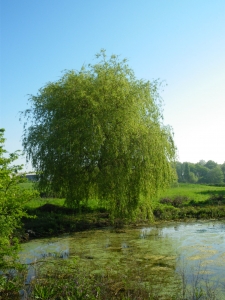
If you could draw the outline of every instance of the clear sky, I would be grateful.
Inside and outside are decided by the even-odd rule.
[[[27,104],[28,94],[37,94],[38,90],[48,82],[59,80],[64,69],[74,69],[79,70],[83,64],[94,63],[95,54],[102,48],[106,49],[108,55],[117,54],[129,60],[129,64],[136,74],[137,78],[149,80],[158,79],[165,81],[167,85],[161,95],[164,100],[164,123],[173,126],[175,144],[178,148],[179,162],[187,161],[195,163],[201,160],[213,160],[218,163],[223,163],[225,159],[225,0],[219,0],[78,0],[0,0],[1,37],[0,44],[1,49],[0,82],[0,127],[5,128],[6,148],[9,152],[22,149],[21,140],[23,129],[23,124],[19,122],[19,112],[29,108]]]

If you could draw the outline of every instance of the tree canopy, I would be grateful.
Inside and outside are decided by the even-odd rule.
[[[67,206],[79,208],[81,202],[93,198],[97,198],[111,211],[111,215],[122,217],[130,215],[140,204],[141,199],[145,199],[145,204],[149,204],[152,197],[156,195],[159,190],[166,187],[174,177],[173,163],[176,151],[170,127],[163,125],[163,119],[158,91],[159,85],[157,81],[151,82],[137,79],[125,60],[120,61],[118,56],[113,55],[108,59],[104,50],[97,55],[97,63],[83,68],[78,72],[73,70],[67,71],[57,82],[50,82],[40,89],[37,95],[32,95],[28,98],[32,106],[23,113],[28,121],[24,126],[23,145],[28,158],[39,175],[38,188],[51,190],[65,196]]]

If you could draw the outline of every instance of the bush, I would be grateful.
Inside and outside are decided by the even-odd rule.
[[[188,197],[184,196],[177,196],[173,198],[168,198],[168,197],[160,199],[160,203],[163,204],[167,204],[171,205],[175,207],[181,207],[186,203],[189,201]]]
[[[178,208],[176,208],[172,206],[167,206],[163,207],[159,207],[153,211],[155,218],[161,220],[171,220],[178,219],[179,217],[179,212]]]
[[[23,207],[24,203],[37,196],[36,191],[22,189],[18,184],[26,180],[24,176],[18,174],[22,170],[22,166],[13,165],[14,161],[18,158],[18,152],[13,153],[9,154],[8,158],[4,157],[7,152],[3,147],[5,139],[4,138],[4,129],[0,129],[0,229],[0,270],[4,271],[3,270],[14,267],[16,266],[16,262],[17,252],[19,248],[19,239],[15,232],[21,227],[21,217],[28,216]]]

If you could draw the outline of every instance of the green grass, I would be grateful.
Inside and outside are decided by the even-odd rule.
[[[51,204],[59,206],[63,206],[64,204],[65,199],[53,198],[36,198],[38,199],[34,199],[25,204],[24,208],[27,209],[35,209],[40,207],[44,205],[45,204]]]
[[[207,185],[191,184],[179,184],[161,193],[158,198],[153,201],[152,206],[154,215],[156,220],[160,221],[167,220],[186,220],[191,218],[194,219],[220,219],[225,217],[225,187],[211,186]]]
[[[32,200],[25,205],[25,209],[35,209],[44,205],[45,204],[52,204],[58,206],[64,206],[65,199],[61,198],[43,198],[39,197],[37,198]],[[98,200],[96,199],[90,199],[87,204],[83,203],[81,203],[81,205],[85,205],[92,210],[96,210],[97,209],[101,206]],[[32,182],[27,182],[23,183],[20,183],[21,188],[27,189],[31,189],[35,188],[35,184]]]
[[[39,197],[35,199],[33,199],[24,205],[24,208],[30,210],[35,209],[42,206],[47,203],[49,204],[53,204],[59,206],[63,206],[64,204],[64,200],[66,199],[52,198],[43,198]],[[21,183],[19,184],[21,188],[26,189],[35,189],[35,183],[29,181],[27,182]]]
[[[190,200],[194,200],[196,202],[205,201],[212,195],[224,195],[225,197],[225,187],[221,187],[205,185],[195,184],[179,183],[181,184],[177,184],[177,186],[171,188],[165,191],[160,193],[159,199],[162,198],[166,197],[173,198],[177,196],[185,196],[189,198]]]
[[[154,200],[153,208],[157,204],[160,199],[166,197],[170,198],[174,198],[177,196],[186,196],[189,200],[193,200],[196,202],[203,202],[209,199],[213,195],[221,195],[225,196],[225,187],[221,187],[205,185],[195,184],[180,183],[175,186],[168,189],[160,193],[158,198]],[[51,198],[38,198],[33,200],[26,204],[26,208],[33,209],[37,208],[47,203],[52,204],[59,206],[63,206],[65,199]],[[100,205],[99,201],[96,199],[90,199],[87,204],[88,207],[93,210],[98,209]],[[34,188],[34,183],[30,182],[20,184],[22,188],[30,189]]]
[[[24,182],[19,184],[21,188],[28,189],[33,189],[34,187],[34,183],[29,181],[28,182]]]
[[[154,220],[157,221],[185,220],[190,219],[218,219],[225,218],[225,187],[210,186],[195,184],[179,184],[161,193],[158,198],[151,203],[154,218],[150,219],[146,218],[146,212],[141,208],[137,213],[137,218],[133,221],[138,224],[148,223]],[[99,227],[111,226],[112,224],[109,214],[105,208],[101,207],[101,203],[94,199],[89,200],[87,203],[81,203],[81,210],[71,209],[64,206],[65,199],[53,198],[39,198],[29,201],[24,207],[31,216],[36,216],[36,219],[24,219],[24,230],[31,230],[36,232],[36,236],[52,236],[67,232],[79,231]],[[24,188],[32,188],[32,183],[24,184]],[[122,220],[117,224],[128,224],[129,220]],[[118,220],[113,224],[116,226]]]
[[[25,209],[29,209],[30,210],[38,208],[44,205],[45,204],[50,204],[62,207],[64,207],[65,199],[61,198],[37,198],[28,202],[24,207]],[[100,206],[98,200],[92,199],[88,201],[87,206],[90,210],[97,210]],[[85,205],[84,202],[83,205]]]

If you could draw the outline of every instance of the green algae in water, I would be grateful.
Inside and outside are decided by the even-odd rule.
[[[63,237],[45,240],[38,240],[29,242],[23,245],[23,251],[21,254],[21,260],[30,262],[35,259],[45,258],[45,255],[51,256],[51,253],[57,253],[63,257],[63,254],[68,253],[68,257],[76,257],[78,266],[86,270],[92,276],[109,276],[115,279],[139,283],[145,286],[153,288],[161,295],[168,293],[172,295],[176,294],[180,283],[179,272],[182,271],[182,266],[185,266],[185,272],[188,283],[192,282],[193,276],[202,275],[202,280],[206,279],[221,283],[225,277],[225,227],[224,222],[199,222],[197,223],[172,223],[165,226],[161,225],[138,229],[128,229],[121,233],[110,232],[110,230],[95,230],[78,233]]]

